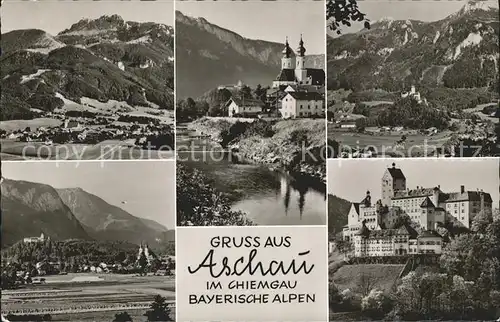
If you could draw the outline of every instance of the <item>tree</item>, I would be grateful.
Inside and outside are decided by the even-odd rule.
[[[244,98],[251,99],[252,97],[251,88],[249,86],[245,85],[244,85],[240,88],[239,93],[240,98]]]
[[[123,313],[119,313],[115,314],[115,318],[114,318],[113,322],[131,322],[133,321],[130,315],[126,312],[121,312]]]
[[[357,5],[357,0],[327,0],[327,9],[326,18],[329,23],[329,28],[334,31],[338,34],[341,34],[341,24],[350,27],[352,22],[356,21],[360,22],[364,21],[364,26],[366,29],[370,29],[370,20],[365,17],[366,15],[360,12]]]
[[[253,223],[247,218],[245,213],[231,210],[231,206],[228,198],[215,189],[205,176],[199,170],[187,167],[179,164],[177,167],[177,178],[176,182],[177,188],[177,223],[181,226],[228,226],[232,225],[236,226],[249,225]]]
[[[151,310],[149,310],[143,315],[146,316],[148,321],[172,321],[174,320],[170,317],[171,311],[171,310],[167,303],[165,298],[159,295],[156,295],[152,304],[151,305]]]
[[[358,285],[358,292],[364,296],[368,296],[368,295],[375,287],[378,283],[378,279],[377,278],[374,274],[370,274],[365,272],[363,272],[359,277],[357,285]]]
[[[349,254],[350,253],[354,250],[354,245],[349,241],[347,241],[343,239],[340,239],[336,241],[336,245],[339,252],[345,255]]]
[[[266,100],[266,96],[267,92],[265,88],[262,88],[262,87],[259,83],[256,87],[255,91],[254,89],[254,94],[255,98],[260,100],[263,102],[267,101]]]
[[[361,307],[364,313],[369,316],[373,318],[380,319],[384,317],[391,309],[392,305],[389,297],[385,295],[383,291],[375,289],[372,289],[368,295],[362,298]]]
[[[219,105],[214,105],[210,107],[208,111],[209,116],[222,116],[222,110]]]
[[[475,216],[472,222],[471,230],[475,232],[478,232],[483,233],[493,220],[492,219],[492,215],[491,215],[486,211],[482,210]]]
[[[161,262],[158,258],[154,258],[151,262],[151,270],[152,272],[156,272],[159,268],[160,270]]]

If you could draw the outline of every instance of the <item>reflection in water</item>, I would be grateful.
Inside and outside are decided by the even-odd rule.
[[[178,160],[190,167],[196,168],[202,171],[212,183],[216,189],[228,195],[233,203],[232,209],[244,211],[257,225],[319,225],[326,224],[326,188],[324,184],[305,177],[293,177],[285,173],[270,170],[267,166],[250,163],[240,160],[232,153],[221,151],[206,151],[178,152]],[[188,140],[182,142],[186,144]]]
[[[259,165],[239,163],[233,158],[232,162],[221,161],[217,162],[198,161],[184,162],[189,166],[197,168],[202,171],[212,182],[216,189],[227,194],[233,202],[233,209],[244,211],[257,225],[320,225],[326,223],[326,195],[324,189],[302,178],[294,178],[284,173],[269,170],[267,167]]]

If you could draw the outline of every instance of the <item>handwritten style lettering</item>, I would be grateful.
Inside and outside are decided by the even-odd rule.
[[[188,271],[190,274],[194,274],[203,268],[208,269],[210,274],[213,278],[217,278],[223,275],[229,276],[232,275],[240,276],[244,274],[254,275],[259,272],[263,277],[269,275],[274,276],[281,273],[281,274],[286,275],[290,273],[296,275],[302,273],[307,275],[311,273],[315,265],[308,265],[305,259],[298,265],[295,258],[289,263],[284,263],[284,261],[280,261],[272,260],[270,263],[266,264],[256,260],[257,253],[258,253],[257,249],[252,249],[249,254],[247,262],[245,257],[243,256],[239,258],[231,265],[227,256],[222,258],[222,262],[218,264],[214,259],[215,250],[211,249],[200,264],[194,269],[188,266]],[[310,253],[310,251],[306,251],[298,254],[298,256],[304,256]]]

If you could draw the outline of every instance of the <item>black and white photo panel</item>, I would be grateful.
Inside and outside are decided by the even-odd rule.
[[[177,225],[182,226],[277,225],[326,225],[326,175],[325,68],[325,7],[322,1],[272,1],[182,1],[176,3],[175,23],[176,33],[176,103],[177,179]]]

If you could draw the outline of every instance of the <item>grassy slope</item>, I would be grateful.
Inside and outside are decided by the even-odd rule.
[[[337,270],[333,277],[334,282],[341,290],[345,289],[349,289],[353,291],[356,291],[360,284],[363,277],[364,276],[370,280],[373,285],[373,288],[377,288],[385,291],[389,291],[397,280],[400,273],[404,266],[405,265],[374,264],[362,264],[358,265],[345,265]]]
[[[263,137],[260,135],[241,136],[234,144],[238,149],[239,154],[244,158],[259,163],[281,166],[290,170],[296,171],[323,179],[326,174],[326,168],[320,156],[320,151],[325,145],[325,123],[323,119],[300,119],[298,120],[284,120],[276,122],[273,126],[275,134],[271,137]],[[211,136],[212,140],[219,142],[221,141],[220,135],[222,131],[229,130],[234,123],[236,119],[222,118],[202,118],[190,124],[189,128],[194,129],[203,134]],[[293,133],[302,132],[307,137],[305,147],[308,151],[312,149],[316,160],[307,159],[304,163],[301,160],[302,142],[297,142],[292,139]]]
[[[325,147],[326,136],[325,122],[321,119],[302,119],[298,120],[286,120],[277,122],[273,127],[275,133],[272,137],[264,138],[257,136],[252,136],[244,138],[238,142],[239,151],[243,157],[262,163],[270,164],[277,163],[285,168],[296,171],[323,179],[326,175],[326,169],[319,150]],[[315,158],[307,159],[307,154],[304,153],[306,161],[302,161],[302,139],[298,142],[292,139],[293,135],[298,132],[304,133],[306,138],[304,148],[312,152]]]

